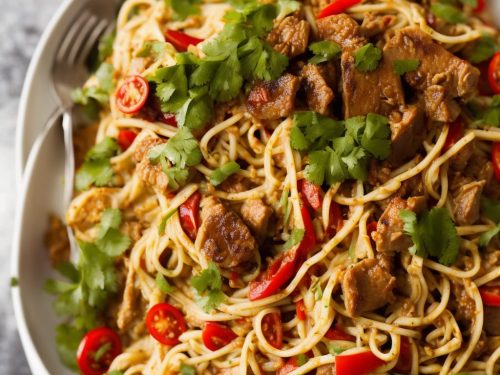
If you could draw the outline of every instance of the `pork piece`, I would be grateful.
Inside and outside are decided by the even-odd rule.
[[[128,269],[123,296],[122,302],[119,309],[117,319],[117,325],[120,330],[124,332],[128,328],[135,318],[139,317],[140,311],[141,293],[139,288],[135,285],[136,281],[136,272],[133,267],[128,267],[128,259],[125,263]]]
[[[223,182],[220,186],[221,190],[228,193],[240,193],[247,190],[251,189],[251,184],[249,180],[242,176],[238,174],[233,174]]]
[[[295,57],[304,53],[308,46],[310,30],[310,26],[308,22],[304,20],[298,15],[293,14],[283,19],[277,23],[268,35],[267,40],[276,51],[291,58]]]
[[[335,366],[334,364],[328,364],[326,365],[325,365],[318,367],[316,371],[316,375],[336,375],[336,371]]]
[[[251,90],[247,100],[247,105],[248,109],[253,116],[262,120],[274,120],[289,116],[294,111],[295,105],[295,97],[300,85],[300,78],[290,74],[285,74],[277,80],[257,83]]]
[[[374,36],[385,33],[387,29],[395,24],[397,20],[396,16],[392,15],[377,15],[373,13],[366,13],[361,26],[361,34],[367,38],[375,37]]]
[[[361,47],[368,42],[367,41],[363,34],[361,29],[355,20],[346,14],[337,14],[339,15],[334,15],[317,20],[317,24],[320,38],[335,42],[341,46],[344,50],[351,51]]]
[[[351,317],[356,316],[362,313],[375,310],[391,302],[395,299],[393,290],[396,285],[396,279],[391,273],[390,261],[385,257],[366,259],[357,263],[346,270],[342,283],[345,305],[348,313]]]
[[[476,95],[479,76],[479,70],[466,61],[457,57],[438,44],[428,35],[416,27],[408,27],[397,32],[384,47],[384,53],[391,66],[396,60],[417,59],[421,62],[417,71],[405,73],[405,78],[409,85],[418,90],[423,91],[427,115],[433,120],[450,122],[455,120],[458,115],[457,106],[453,99],[459,98],[466,100]]]
[[[487,333],[491,336],[500,336],[500,308],[496,307],[484,306],[484,315],[485,313],[484,322],[484,328]]]
[[[411,246],[411,242],[407,235],[405,235],[403,230],[404,224],[400,217],[400,210],[410,210],[417,213],[421,212],[425,207],[426,204],[425,197],[418,197],[411,197],[406,200],[399,197],[395,197],[391,199],[387,207],[380,218],[377,224],[377,230],[372,234],[372,238],[376,241],[376,247],[378,252],[385,252],[402,251],[407,250]]]
[[[415,156],[416,153],[421,146],[425,136],[425,128],[423,112],[418,106],[414,105],[405,106],[402,112],[393,112],[390,117],[391,138],[392,150],[389,160],[394,166],[398,166],[409,159]]]
[[[472,225],[480,218],[480,200],[483,189],[486,182],[482,180],[480,181],[475,181],[462,185],[456,190],[452,191],[451,198],[453,213],[456,222],[460,225]]]
[[[301,70],[300,75],[306,95],[308,106],[310,109],[321,114],[325,115],[329,114],[329,106],[334,99],[335,96],[333,91],[327,83],[327,67],[311,64],[307,64]]]
[[[157,188],[162,191],[166,191],[168,184],[168,177],[163,171],[160,164],[153,164],[149,159],[149,152],[154,147],[165,143],[165,141],[159,138],[145,138],[138,146],[135,152],[136,168],[142,180],[148,185],[152,187]]]
[[[392,65],[384,57],[380,62],[378,68],[372,72],[361,72],[355,66],[355,60],[353,54],[348,51],[344,51],[341,57],[342,81],[342,92],[345,118],[373,113],[384,115],[389,115],[394,109],[404,105],[404,94],[400,78],[394,73]]]
[[[245,200],[240,210],[242,219],[246,225],[250,228],[252,232],[257,238],[261,239],[266,236],[267,231],[270,217],[274,211],[260,199],[248,199],[250,200]]]
[[[452,281],[452,291],[455,297],[453,300],[456,302],[457,306],[455,316],[459,321],[464,322],[470,322],[474,319],[475,315],[475,305],[474,301],[467,293],[463,285]]]
[[[61,219],[55,215],[50,215],[49,228],[45,236],[45,243],[48,248],[51,262],[54,266],[64,262],[68,262],[70,259],[70,248],[67,229]]]
[[[202,225],[198,234],[201,246],[201,250],[206,258],[215,262],[222,268],[228,269],[241,268],[247,269],[249,264],[253,264],[257,258],[258,248],[257,242],[251,234],[249,229],[243,222],[238,215],[231,210],[227,208],[216,198],[210,197],[204,201],[201,213]]]

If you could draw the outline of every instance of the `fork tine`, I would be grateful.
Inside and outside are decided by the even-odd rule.
[[[61,43],[56,55],[56,60],[58,63],[65,62],[68,55],[69,51],[74,44],[74,39],[79,33],[83,25],[86,24],[90,16],[90,12],[85,10],[82,14],[68,29],[65,37]]]
[[[94,47],[100,36],[103,35],[108,25],[108,20],[101,20],[95,28],[88,37],[85,43],[82,48],[80,48],[77,58],[76,64],[83,64]]]
[[[89,19],[85,25],[81,29],[75,39],[73,43],[69,52],[68,61],[69,65],[74,65],[77,59],[79,53],[87,38],[92,31],[96,26],[99,20],[97,16],[91,15]]]

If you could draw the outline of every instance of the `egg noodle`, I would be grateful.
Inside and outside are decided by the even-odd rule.
[[[403,341],[409,343],[411,363],[408,374],[500,374],[500,337],[485,335],[483,328],[485,317],[479,287],[499,284],[500,269],[497,265],[485,273],[483,249],[479,245],[479,237],[497,224],[482,216],[476,224],[456,227],[461,242],[459,258],[451,267],[406,251],[400,253],[400,269],[407,275],[408,298],[398,298],[386,308],[351,316],[344,306],[341,285],[345,271],[358,261],[377,257],[377,251],[367,226],[376,211],[376,205],[391,197],[410,179],[417,177],[423,182],[425,194],[436,206],[451,209],[449,162],[472,144],[485,155],[491,152],[492,142],[500,142],[500,129],[487,126],[469,126],[462,138],[447,149],[445,144],[450,128],[447,123],[426,134],[421,154],[393,171],[386,182],[369,190],[362,181],[332,184],[325,194],[319,213],[312,219],[319,243],[281,290],[265,298],[249,300],[249,282],[256,279],[269,263],[265,255],[255,261],[258,265],[235,282],[227,270],[223,270],[225,299],[209,314],[198,305],[190,280],[208,267],[208,260],[201,251],[203,245],[201,235],[194,241],[183,231],[178,209],[196,190],[202,193],[201,208],[208,196],[214,196],[230,208],[252,199],[264,199],[281,222],[279,238],[284,241],[290,237],[293,229],[305,228],[301,212],[299,181],[304,178],[307,159],[291,146],[292,117],[280,120],[269,127],[248,112],[242,99],[220,107],[224,114],[202,132],[195,133],[203,159],[194,169],[203,177],[172,192],[145,183],[137,171],[135,154],[143,141],[149,139],[170,140],[179,130],[174,126],[125,115],[116,107],[116,99],[112,93],[108,110],[101,113],[95,144],[107,137],[117,138],[122,129],[132,130],[138,134],[129,148],[111,159],[112,168],[121,182],[114,187],[93,187],[75,197],[67,213],[67,223],[77,223],[80,217],[88,215],[88,206],[106,197],[110,207],[120,209],[125,223],[131,218],[139,217],[145,228],[129,250],[122,265],[124,275],[123,300],[114,317],[116,326],[125,339],[124,351],[113,360],[109,371],[118,370],[126,374],[178,374],[181,365],[191,366],[200,374],[220,373],[249,374],[277,373],[291,357],[308,356],[289,375],[306,374],[325,365],[335,364],[338,354],[331,350],[332,343],[342,348],[341,356],[370,351],[384,363],[376,373],[395,373]],[[176,50],[169,45],[167,51],[148,63],[138,63],[137,54],[146,41],[164,41],[165,29],[181,30],[194,37],[207,40],[218,34],[224,26],[223,16],[232,6],[226,2],[206,0],[201,4],[201,14],[179,21],[174,20],[167,2],[158,0],[126,0],[119,11],[112,54],[108,59],[114,68],[117,87],[130,75],[148,76],[158,68],[176,65]],[[415,25],[451,52],[457,53],[487,33],[497,33],[475,16],[469,15],[466,22],[455,25],[453,36],[430,27],[425,7],[420,3],[403,0],[372,0],[350,7],[346,12],[360,23],[367,13],[396,16],[388,31]],[[126,322],[127,299],[133,289],[144,303],[140,310],[145,312],[158,303],[167,302],[177,307],[185,316],[188,328],[179,338],[180,344],[169,346],[161,344],[140,327],[146,316],[139,312],[132,322]],[[209,183],[213,171],[231,161],[242,161],[238,176],[250,180],[254,186],[244,191],[224,190]],[[212,352],[203,344],[202,329],[205,322],[220,322],[231,328],[237,336],[232,342]],[[283,321],[283,346],[279,349],[268,342],[264,320],[267,314],[279,312]],[[474,317],[464,325],[457,321],[457,305],[451,284],[457,284],[473,304]],[[317,13],[327,2],[309,0],[301,4],[304,16],[315,34]],[[337,203],[344,213],[344,223],[331,237],[325,234],[330,224],[330,208]],[[72,228],[78,240],[93,241],[95,228],[73,224]],[[344,332],[353,337],[352,341],[327,339],[327,331],[340,322]],[[286,223],[280,199],[284,191],[289,192],[290,220]],[[174,289],[165,295],[155,282],[160,273]],[[296,301],[304,302],[306,320],[296,317]],[[201,45],[189,47],[189,52],[202,57]],[[489,253],[500,249],[495,239],[488,248]],[[475,352],[481,340],[485,348],[478,356]],[[167,216],[165,230],[157,230]]]

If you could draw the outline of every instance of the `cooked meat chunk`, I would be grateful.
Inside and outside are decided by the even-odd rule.
[[[162,191],[166,190],[168,186],[168,177],[162,170],[160,164],[153,164],[149,159],[148,155],[150,150],[154,147],[165,143],[165,141],[159,138],[146,138],[139,144],[135,153],[135,159],[137,163],[136,168],[141,179],[149,186],[157,188]]]
[[[239,193],[250,189],[251,185],[250,181],[244,177],[238,174],[233,174],[220,185],[221,190],[230,193]]]
[[[335,96],[333,91],[329,86],[326,79],[327,75],[326,66],[322,66],[311,64],[307,64],[301,70],[300,75],[303,80],[303,85],[306,95],[308,106],[310,109],[321,114],[326,115],[329,113],[329,106],[334,99]]]
[[[51,262],[54,266],[61,263],[69,261],[70,257],[70,247],[68,237],[67,229],[61,219],[55,215],[50,216],[49,228],[46,234],[45,239],[45,243],[48,248]]]
[[[450,169],[457,171],[461,171],[465,169],[474,152],[474,142],[471,142],[464,147],[456,154],[450,159],[449,164]]]
[[[460,186],[459,188],[452,192],[452,199],[451,199],[455,221],[460,225],[470,225],[475,223],[479,219],[480,211],[480,200],[485,182],[484,180],[480,181],[475,181]]]
[[[401,112],[392,112],[390,119],[391,136],[392,150],[390,160],[393,165],[400,165],[408,159],[414,157],[421,145],[425,135],[425,127],[422,110],[417,106],[411,105],[405,107]]]
[[[377,230],[372,234],[372,238],[376,241],[376,247],[378,252],[386,252],[407,250],[411,245],[410,239],[405,235],[403,230],[404,224],[400,217],[400,210],[409,210],[418,213],[425,207],[425,197],[412,197],[406,200],[399,197],[395,197],[390,201],[388,206],[385,210],[377,224]]]
[[[257,237],[261,239],[266,235],[270,218],[273,212],[271,208],[267,205],[260,199],[248,199],[250,200],[245,200],[241,208],[241,216],[246,225],[250,228],[253,234]]]
[[[340,45],[345,50],[352,51],[364,45],[367,41],[363,35],[360,27],[355,20],[346,14],[339,14],[316,20],[321,39],[324,39],[332,41]]]
[[[377,15],[373,13],[366,13],[361,26],[361,32],[366,38],[370,38],[379,34],[383,34],[387,29],[395,24],[397,20],[397,17],[393,15]]]
[[[456,311],[456,315],[457,320],[464,322],[469,322],[473,320],[475,315],[475,305],[474,301],[467,293],[463,285],[452,281],[452,291],[455,297],[453,300],[456,301],[457,307]]]
[[[252,115],[259,119],[266,120],[280,119],[289,115],[294,111],[295,103],[295,97],[300,85],[300,79],[290,74],[285,74],[277,80],[257,83],[252,89],[248,97],[247,104],[249,110]]]
[[[452,122],[456,120],[461,110],[457,102],[447,96],[447,90],[442,86],[438,85],[434,85],[429,87],[425,90],[423,98],[424,100],[425,110],[428,117],[435,121],[448,122]]]
[[[384,54],[391,65],[397,60],[416,59],[420,60],[420,66],[416,71],[405,74],[405,78],[409,85],[418,90],[425,92],[426,110],[427,114],[432,120],[449,122],[455,120],[458,115],[457,104],[451,99],[460,98],[467,100],[476,94],[479,77],[479,71],[469,63],[457,57],[438,44],[428,35],[415,26],[396,31],[395,36],[384,46]]]
[[[381,61],[378,68],[372,72],[361,72],[355,66],[355,59],[351,52],[344,51],[341,58],[342,78],[342,90],[345,118],[372,113],[376,113],[384,115],[389,115],[394,108],[398,108],[404,104],[404,94],[400,78],[394,73],[392,65],[387,62],[384,57]]]
[[[136,273],[133,267],[128,267],[128,273],[126,279],[125,286],[123,294],[123,301],[120,306],[118,313],[117,320],[117,325],[119,329],[123,331],[127,329],[134,319],[139,316],[140,311],[139,310],[140,305],[141,297],[140,289],[135,285],[136,279]],[[129,260],[124,263],[129,263]]]
[[[299,16],[294,14],[285,18],[278,22],[269,34],[267,40],[276,51],[291,58],[302,54],[307,50],[310,31],[310,26],[308,22],[304,20]]]
[[[236,213],[226,207],[214,197],[210,197],[204,201],[201,213],[202,225],[198,234],[200,238],[201,250],[205,257],[215,262],[221,267],[227,269],[233,269],[239,267],[247,268],[248,263],[254,263],[257,256],[258,250],[257,242],[251,234],[249,229],[243,222]]]
[[[372,311],[381,307],[394,300],[393,290],[396,285],[396,279],[391,273],[386,260],[380,258],[375,259],[366,259],[358,263],[346,270],[342,283],[342,287],[346,309],[350,316],[355,316],[365,312]]]
[[[102,212],[112,206],[112,196],[118,190],[113,188],[94,188],[77,196],[72,202],[66,214],[66,220],[67,224],[75,229],[82,231],[85,231],[93,227],[101,221]]]
[[[484,321],[484,328],[487,333],[492,336],[500,336],[500,308],[496,307],[484,306],[484,312],[485,316]]]
[[[327,364],[329,365],[324,365],[317,368],[316,373],[316,375],[336,375],[336,371],[335,366],[334,364]]]

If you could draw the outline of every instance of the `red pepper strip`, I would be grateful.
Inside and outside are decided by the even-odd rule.
[[[324,18],[329,16],[338,14],[343,13],[349,8],[358,4],[363,0],[334,0],[334,1],[323,9],[320,13],[318,17],[318,19]]]
[[[283,329],[280,312],[268,313],[270,314],[265,315],[262,321],[262,331],[266,339],[271,346],[278,349],[282,349],[283,345]]]
[[[493,286],[489,287],[481,287],[479,290],[483,303],[488,306],[496,307],[500,307],[500,286]]]
[[[201,196],[200,192],[196,191],[180,206],[179,211],[181,225],[185,233],[189,236],[192,241],[195,241],[197,234],[198,229],[200,225],[199,212],[199,205],[201,200]]]
[[[336,375],[363,375],[368,374],[372,372],[386,363],[374,355],[371,351],[367,351],[358,353],[349,355],[338,355],[335,360],[336,370]]]
[[[459,116],[459,118],[449,125],[449,129],[447,137],[444,145],[443,150],[445,152],[451,148],[460,138],[462,138],[464,133],[463,128],[463,124],[461,119]]]
[[[178,126],[175,113],[163,113],[163,115],[161,121],[168,125],[170,125],[176,127]]]
[[[179,31],[171,30],[167,30],[166,35],[165,33],[166,40],[170,43],[175,47],[177,51],[182,52],[187,52],[189,45],[197,45],[205,40],[196,38]]]
[[[329,219],[329,223],[328,227],[326,231],[328,237],[332,237],[342,228],[343,224],[342,214],[341,210],[340,205],[333,201],[332,201],[330,206]]]
[[[477,5],[475,9],[472,11],[475,13],[480,13],[484,11],[486,6],[486,1],[484,0],[477,0]]]
[[[305,305],[303,300],[300,300],[296,302],[296,314],[298,319],[305,322],[306,318]]]
[[[349,341],[353,342],[355,341],[355,337],[344,332],[340,327],[341,326],[336,326],[331,328],[326,332],[325,337],[330,340],[336,340]]]
[[[395,367],[394,366],[394,371],[400,373],[409,374],[411,371],[412,360],[412,356],[411,345],[407,337],[402,337],[400,345],[400,352],[398,361]]]
[[[227,345],[232,341],[238,337],[230,328],[224,325],[212,322],[208,322],[203,329],[202,334],[202,339],[204,344],[209,350],[214,351],[218,350]]]
[[[320,186],[314,184],[305,179],[303,179],[298,181],[298,187],[299,191],[305,199],[306,203],[315,211],[319,211],[322,206],[323,196],[323,192]]]
[[[497,142],[493,144],[493,145],[491,157],[494,169],[494,171],[495,177],[497,181],[500,181],[500,142]]]
[[[378,223],[375,221],[371,221],[371,222],[367,224],[367,234],[370,238],[371,240],[371,234],[377,230]]]
[[[495,94],[500,94],[500,52],[497,52],[492,58],[490,61],[488,71],[488,80],[490,87]]]
[[[301,213],[304,225],[305,233],[301,243],[297,249],[299,262],[301,263],[306,260],[308,254],[316,245],[317,241],[311,217],[308,208],[301,202]]]
[[[126,129],[122,129],[124,130],[120,130],[118,137],[118,143],[123,152],[124,151],[128,149],[134,141],[137,135],[137,133],[133,131]]]

